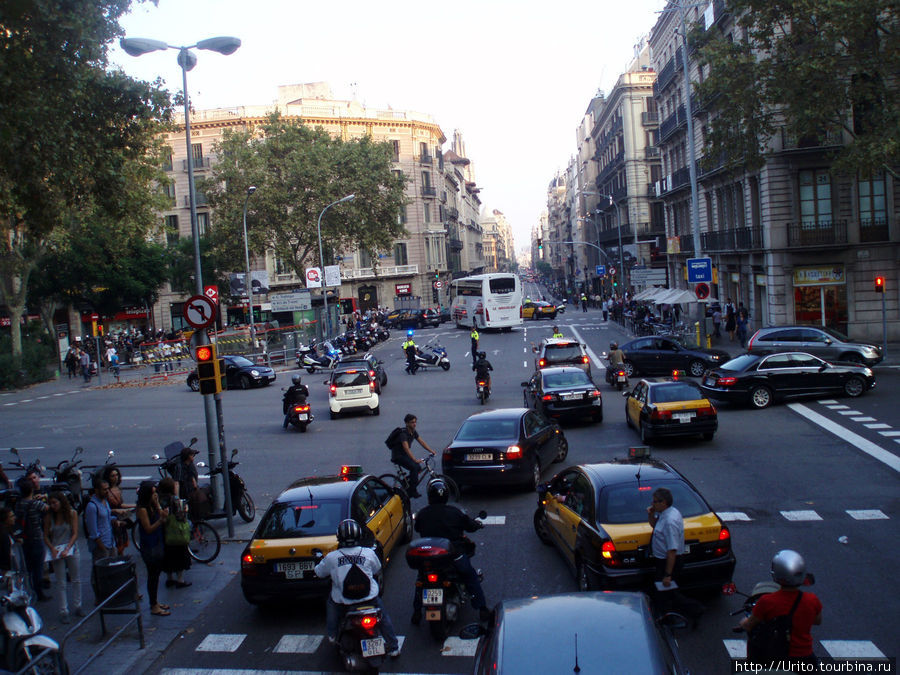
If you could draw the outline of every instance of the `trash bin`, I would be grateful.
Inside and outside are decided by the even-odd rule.
[[[134,581],[132,590],[123,592],[104,607],[109,608],[116,608],[135,603],[136,586],[136,566],[129,556],[118,556],[95,561],[93,567],[93,585],[97,605],[113,594],[117,589],[130,580]]]

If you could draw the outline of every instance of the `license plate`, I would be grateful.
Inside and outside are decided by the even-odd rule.
[[[287,579],[298,579],[303,577],[303,573],[314,569],[314,562],[310,561],[298,561],[296,562],[285,562],[276,564],[276,571],[279,572],[284,573]]]
[[[626,376],[623,374],[621,374],[617,376],[617,382],[625,382],[626,380]]]
[[[378,638],[364,639],[360,641],[362,656],[365,658],[369,658],[373,656],[384,655],[385,653],[385,643],[383,637],[376,637]]]
[[[297,416],[299,421],[307,421],[308,419],[308,415],[305,413],[301,414],[297,414],[299,415]]]
[[[364,390],[360,388],[355,388],[351,389],[348,389],[344,390],[345,395],[357,395],[363,393]]]
[[[564,400],[576,400],[581,398],[581,394],[569,393],[571,394],[562,394],[561,397]]]
[[[423,605],[440,605],[443,601],[443,589],[437,588],[427,588],[423,590]]]
[[[493,459],[493,453],[470,453],[465,456],[466,461],[489,461]]]
[[[695,413],[675,413],[672,417],[677,420],[681,423],[687,423],[691,421],[695,417]]]

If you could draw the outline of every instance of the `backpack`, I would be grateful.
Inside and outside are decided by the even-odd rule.
[[[400,443],[400,437],[404,430],[404,429],[400,427],[396,427],[389,435],[385,441],[385,445],[391,450],[395,450]]]
[[[361,567],[355,562],[353,562],[344,579],[342,589],[342,595],[346,598],[352,600],[361,600],[367,597],[371,591],[371,582],[369,577]]]
[[[802,599],[802,592],[798,592],[798,596],[788,614],[775,617],[759,624],[748,634],[747,649],[747,658],[748,662],[765,664],[788,659],[793,616]]]

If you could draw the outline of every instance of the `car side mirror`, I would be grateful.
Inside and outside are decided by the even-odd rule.
[[[524,387],[528,387],[529,385],[529,383],[527,382],[522,382],[521,381],[520,386]]]
[[[824,341],[824,342],[826,345],[830,345],[832,344],[832,340],[830,338],[826,338]]]
[[[819,368],[819,372],[822,372],[828,368],[828,364],[827,363],[823,363]]]
[[[324,386],[329,384],[329,380],[327,380],[323,381]]]

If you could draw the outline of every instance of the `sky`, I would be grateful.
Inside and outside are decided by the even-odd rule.
[[[502,210],[512,225],[517,251],[529,243],[531,230],[546,207],[548,185],[576,151],[575,130],[597,90],[608,93],[635,56],[635,47],[651,30],[666,0],[593,1],[459,0],[444,3],[398,0],[382,3],[360,0],[321,2],[299,0],[158,0],[158,4],[137,2],[121,22],[127,37],[153,38],[178,47],[223,34],[240,38],[243,46],[230,56],[195,49],[198,63],[188,74],[188,89],[195,109],[270,104],[276,99],[278,85],[328,81],[337,100],[355,98],[369,107],[421,112],[431,115],[444,131],[449,149],[455,128],[461,131],[485,208]],[[145,80],[163,79],[171,92],[181,91],[182,81],[174,50],[129,57],[115,44],[110,60],[131,76]]]

